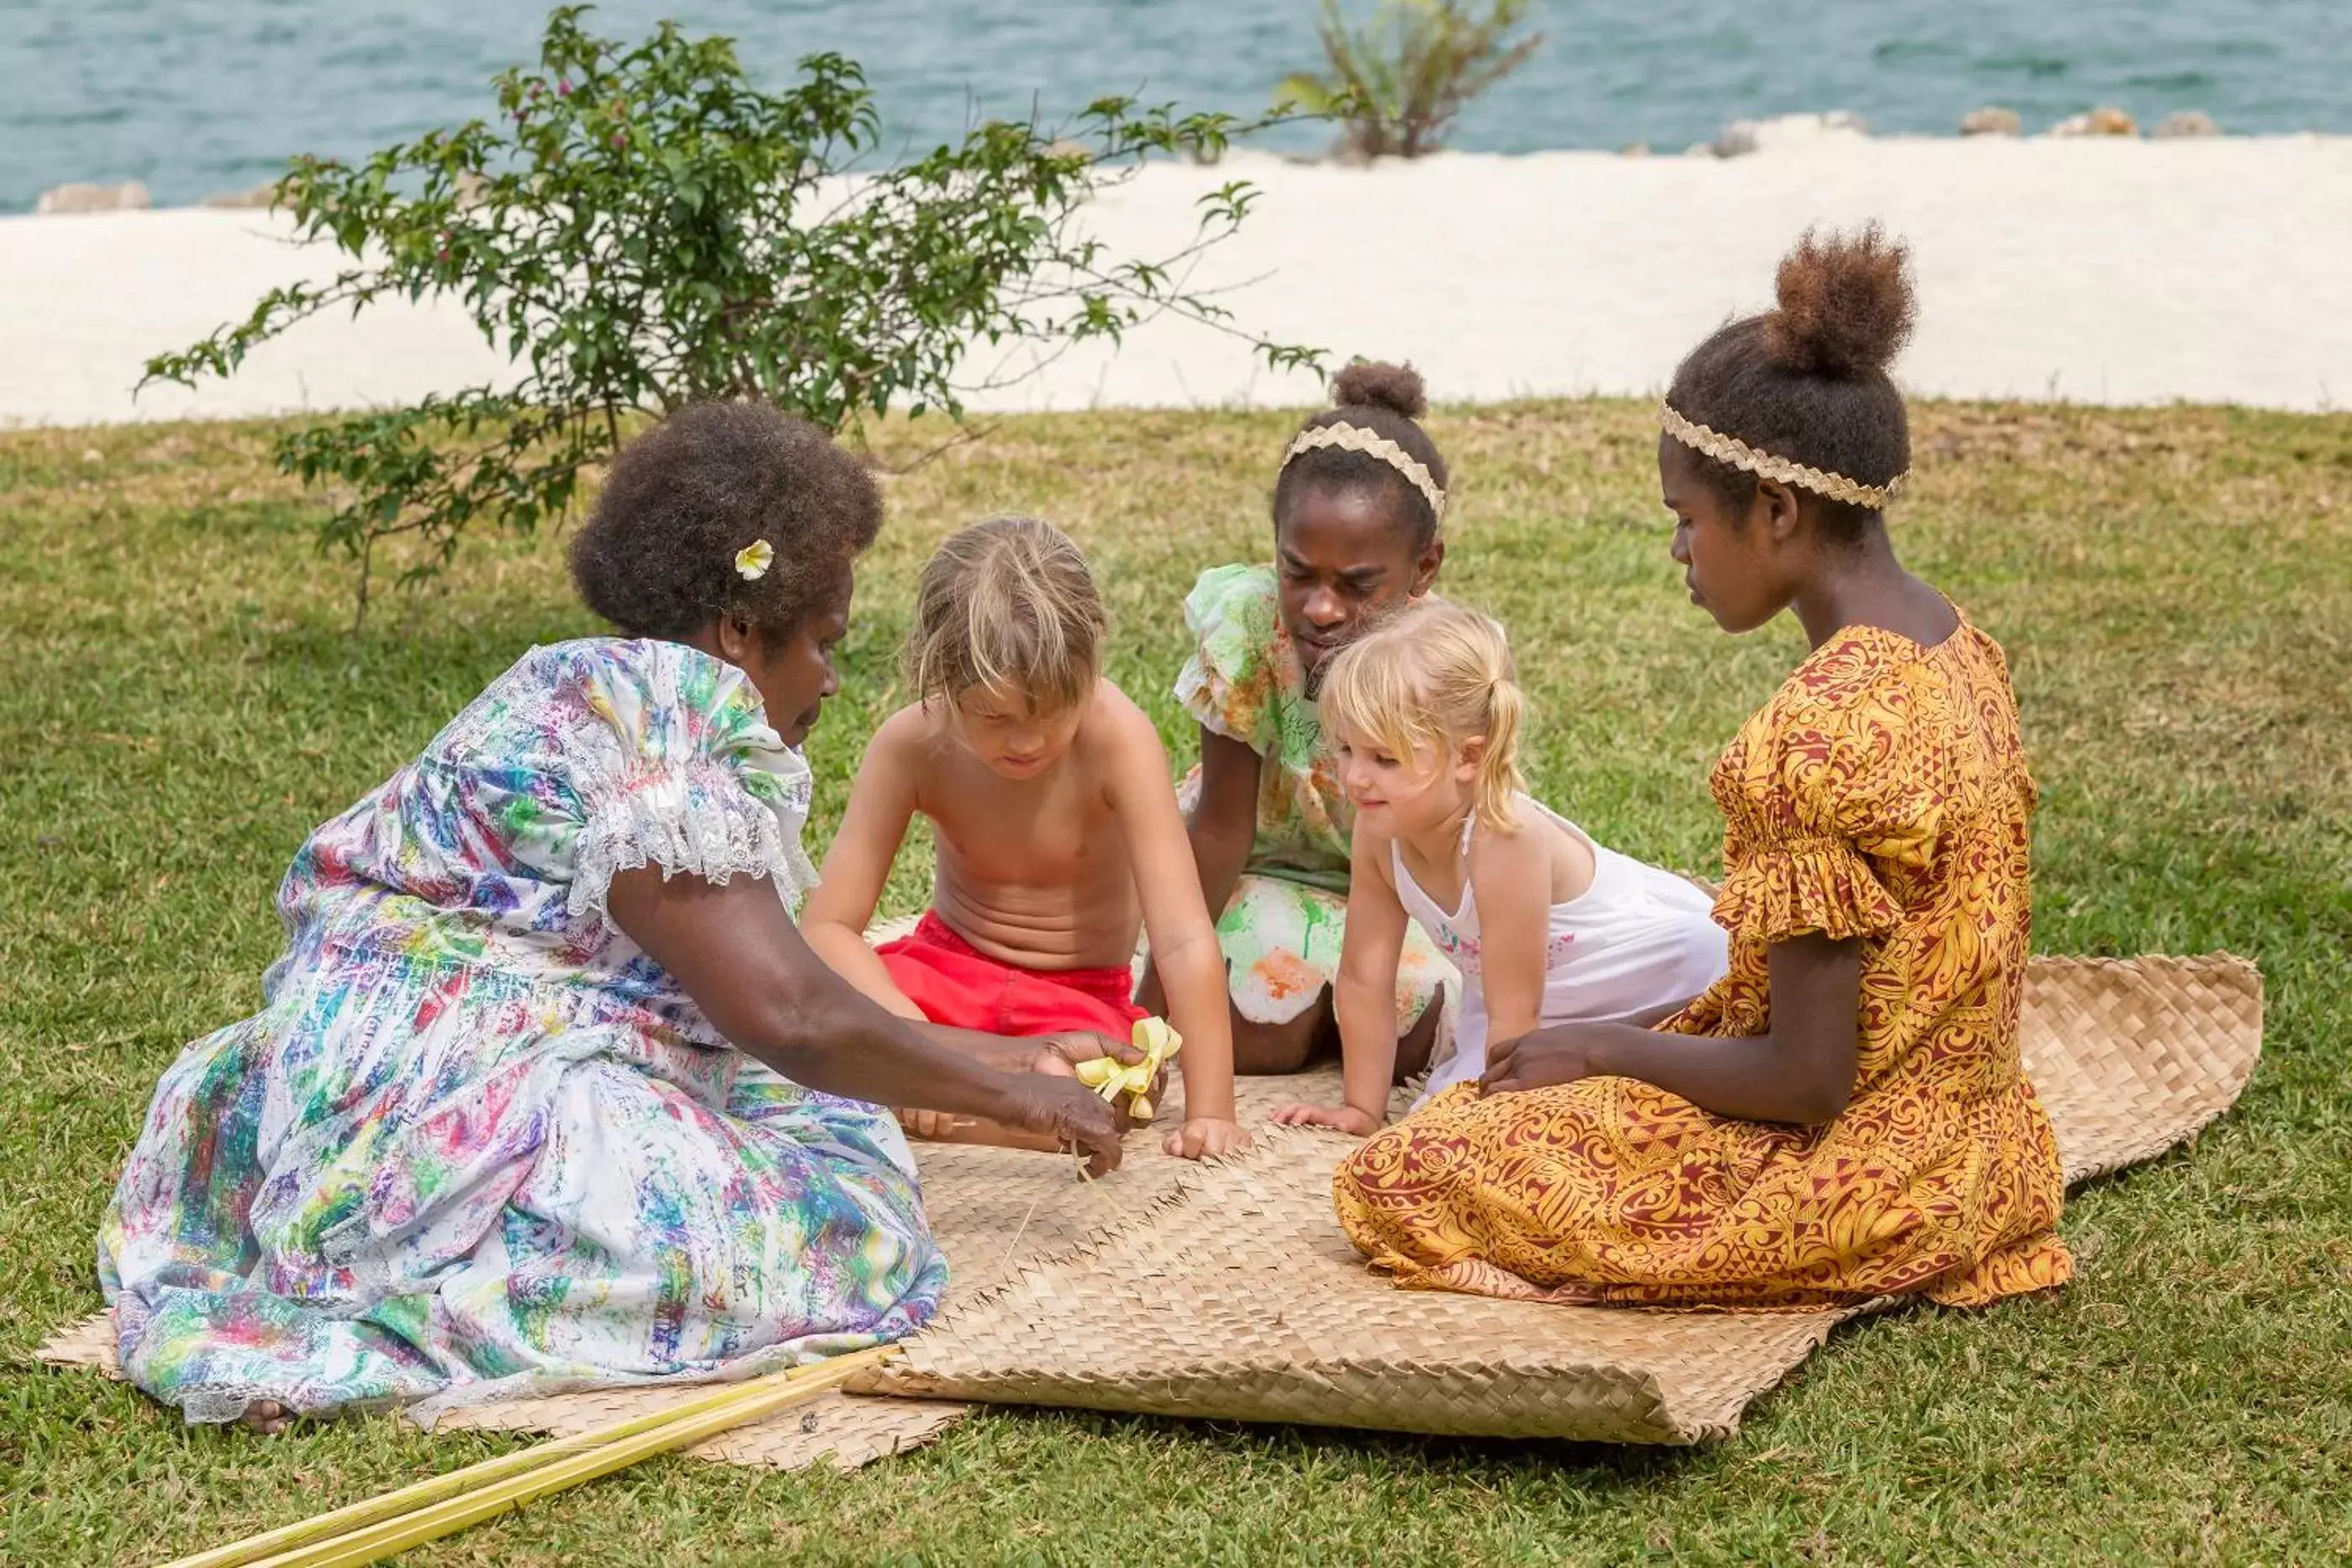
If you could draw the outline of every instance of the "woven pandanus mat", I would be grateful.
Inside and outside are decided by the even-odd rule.
[[[1433,1291],[1399,1291],[1367,1269],[1331,1219],[1329,1176],[1351,1143],[1328,1134],[1273,1130],[1252,1155],[1202,1171],[1199,1182],[1097,1243],[1024,1269],[1017,1280],[939,1321],[868,1384],[877,1390],[974,1400],[1078,1406],[1184,1416],[1313,1423],[1444,1434],[1686,1444],[1728,1435],[1748,1402],[1783,1378],[1848,1312],[1650,1312],[1520,1303]],[[2236,1101],[2260,1053],[2262,988],[2251,964],[2219,956],[2204,959],[2043,960],[2029,971],[2021,1041],[2026,1065],[2054,1121],[2070,1183],[2143,1159],[2186,1140]]]
[[[2253,1071],[2261,1050],[2263,998],[2260,975],[2253,964],[2226,954],[2198,957],[2039,958],[2029,965],[2021,1024],[2022,1062],[2053,1123],[2071,1184],[2149,1159],[2187,1140],[2233,1104]]]
[[[1825,1337],[1841,1312],[1687,1312],[1553,1306],[1396,1289],[1364,1267],[1331,1218],[1328,1174],[1349,1145],[1335,1135],[1265,1131],[1258,1153],[1218,1166],[1192,1166],[1159,1155],[1155,1132],[1131,1135],[1122,1169],[1097,1182],[1080,1182],[1069,1159],[971,1145],[918,1145],[927,1206],[954,1275],[947,1311],[882,1377],[900,1396],[836,1394],[717,1437],[691,1452],[723,1462],[790,1469],[823,1460],[851,1467],[930,1440],[977,1400],[1402,1429],[1679,1443],[1728,1434],[1746,1403],[1780,1379]],[[2025,1061],[2054,1122],[2071,1181],[2115,1169],[2181,1143],[2234,1103],[2260,1054],[2262,986],[2251,964],[2216,958],[2038,959],[2029,972],[2021,1035]],[[692,1397],[700,1389],[672,1385],[574,1394],[455,1410],[440,1425],[569,1434]],[[1290,1078],[1242,1080],[1236,1098],[1246,1123],[1289,1099],[1337,1097],[1337,1069]],[[38,1352],[43,1360],[114,1371],[111,1323],[101,1314],[66,1329]]]

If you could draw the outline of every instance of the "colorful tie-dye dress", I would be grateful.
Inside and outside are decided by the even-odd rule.
[[[1323,742],[1318,707],[1279,610],[1278,586],[1271,567],[1231,564],[1204,571],[1185,603],[1187,620],[1197,643],[1174,688],[1177,701],[1204,729],[1247,746],[1262,758],[1254,848],[1218,925],[1233,1005],[1241,1017],[1263,1023],[1286,1023],[1313,1006],[1337,977],[1344,936],[1353,818]],[[1459,975],[1418,925],[1410,926],[1398,967],[1396,1029],[1404,1035],[1445,988],[1458,997]]]
[[[195,1421],[230,1421],[258,1398],[300,1412],[419,1401],[418,1410],[595,1384],[752,1373],[907,1333],[929,1318],[945,1282],[903,1139],[887,1112],[801,1088],[729,1047],[670,977],[606,919],[608,883],[623,869],[768,879],[791,906],[814,876],[798,841],[811,789],[806,763],[768,727],[756,690],[735,667],[677,643],[589,639],[532,650],[455,719],[413,764],[315,833],[294,860],[278,894],[289,945],[266,976],[261,1012],[190,1045],[163,1076],[99,1235],[99,1261],[128,1376]]]

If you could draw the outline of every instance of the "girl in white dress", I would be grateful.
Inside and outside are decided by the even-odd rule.
[[[1481,1078],[1490,1040],[1510,1040],[1543,1025],[1582,1019],[1652,1023],[1673,1014],[1726,971],[1727,936],[1711,920],[1708,895],[1681,878],[1611,850],[1526,793],[1516,758],[1523,704],[1505,632],[1490,618],[1433,598],[1402,611],[1334,659],[1321,697],[1322,721],[1355,815],[1346,934],[1335,999],[1343,1051],[1345,1105],[1292,1104],[1276,1111],[1276,1124],[1324,1125],[1367,1136],[1385,1121],[1393,1061],[1396,969],[1409,919],[1418,921],[1462,972],[1464,989],[1451,1057],[1435,1062],[1422,1099]]]

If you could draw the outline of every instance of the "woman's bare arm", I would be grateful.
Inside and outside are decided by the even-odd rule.
[[[1717,1114],[1745,1120],[1815,1125],[1834,1119],[1851,1100],[1859,1063],[1862,942],[1811,933],[1771,945],[1769,955],[1772,1029],[1761,1037],[1723,1038],[1659,1033],[1623,1023],[1571,1023],[1536,1030],[1492,1049],[1483,1085],[1486,1093],[1510,1092],[1599,1075],[1626,1076],[1648,1082]]]
[[[770,882],[742,875],[722,884],[648,866],[615,875],[606,903],[613,922],[679,983],[718,1030],[737,1048],[808,1088],[885,1105],[915,1105],[975,1115],[1073,1143],[1091,1155],[1090,1168],[1099,1173],[1119,1163],[1118,1127],[1112,1108],[1073,1079],[999,1071],[972,1054],[933,1040],[878,1007],[830,970],[802,938]]]
[[[1199,876],[1203,903],[1213,923],[1228,904],[1255,842],[1262,758],[1247,745],[1202,727],[1200,731],[1201,774],[1197,799],[1185,824]]]

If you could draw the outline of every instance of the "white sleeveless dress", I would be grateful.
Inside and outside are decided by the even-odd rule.
[[[1727,936],[1711,920],[1712,900],[1685,879],[1601,846],[1574,824],[1523,793],[1517,800],[1522,810],[1548,818],[1590,847],[1596,864],[1591,884],[1579,897],[1550,906],[1542,1024],[1576,1020],[1621,1021],[1698,995],[1727,968]],[[1452,1055],[1436,1062],[1416,1106],[1454,1084],[1476,1080],[1485,1071],[1489,1021],[1483,991],[1479,920],[1466,867],[1475,815],[1465,825],[1457,855],[1464,880],[1459,909],[1444,911],[1415,883],[1397,847],[1391,843],[1391,871],[1402,905],[1462,972],[1463,988]]]

